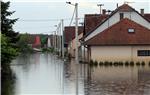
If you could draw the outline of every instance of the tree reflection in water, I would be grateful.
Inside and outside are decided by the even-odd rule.
[[[15,95],[15,81],[16,83],[15,73],[14,75],[11,69],[12,74],[13,75],[9,77],[11,78],[2,79],[1,82],[1,95]]]

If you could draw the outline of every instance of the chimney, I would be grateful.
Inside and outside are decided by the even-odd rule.
[[[144,9],[140,9],[141,11],[141,15],[144,16]]]
[[[118,9],[118,2],[116,5]]]
[[[103,9],[102,12],[103,15],[107,14],[106,13],[106,9]]]

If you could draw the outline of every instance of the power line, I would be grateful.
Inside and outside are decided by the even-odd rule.
[[[75,12],[75,7],[74,10],[70,23],[69,26],[71,26],[74,16]]]
[[[56,21],[60,21],[62,19],[20,19],[17,21],[24,22],[45,22]],[[72,18],[64,18],[64,20],[70,20],[71,19],[72,21]],[[78,19],[82,19],[84,18],[80,18]]]

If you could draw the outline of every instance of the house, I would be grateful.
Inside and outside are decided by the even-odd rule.
[[[35,39],[34,44],[31,46],[34,48],[41,48],[41,40],[39,36],[36,36]]]
[[[64,29],[64,35],[65,35],[64,39],[65,47],[68,53],[71,54],[72,57],[75,57],[75,26],[66,26]],[[80,39],[82,37],[83,33],[83,26],[78,26],[78,38]],[[80,43],[78,43],[78,46],[80,46]]]
[[[83,35],[84,36],[91,32],[92,31],[101,23],[110,15],[106,14],[106,10],[104,8],[102,11],[102,14],[85,14],[84,20],[84,24]],[[80,51],[79,52],[83,54],[81,54],[82,56],[82,61],[86,62],[88,58],[87,54],[87,50],[86,46],[83,46],[82,44]],[[83,43],[82,40],[81,41],[80,39],[81,43]]]
[[[142,8],[141,13],[140,13],[133,8],[131,7],[127,4],[123,4],[123,5],[119,7],[115,10],[104,20],[91,31],[85,34],[82,40],[84,42],[83,45],[86,46],[88,55],[88,62],[89,60],[104,61],[150,61],[150,21],[149,14],[144,14],[144,10]]]

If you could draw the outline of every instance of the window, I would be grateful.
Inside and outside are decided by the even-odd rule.
[[[129,28],[128,31],[130,33],[134,33],[136,31],[132,28]]]
[[[137,54],[138,53],[137,55],[140,56],[150,56],[150,50],[138,50]]]
[[[122,13],[120,13],[120,20],[124,18],[124,14]]]

